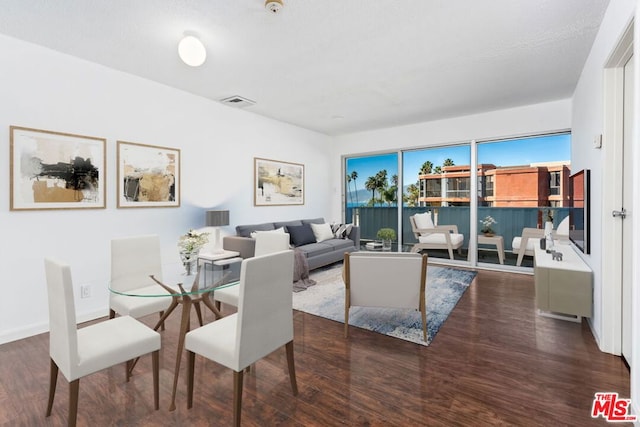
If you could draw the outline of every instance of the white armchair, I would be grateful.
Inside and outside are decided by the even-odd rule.
[[[445,225],[435,226],[432,220],[430,211],[422,214],[415,214],[409,218],[414,236],[419,241],[412,247],[411,252],[418,252],[423,249],[443,249],[448,250],[450,259],[454,259],[453,250],[457,250],[459,255],[464,242],[464,235],[458,233],[457,225]]]
[[[361,251],[352,253],[345,253],[343,275],[343,279],[345,283],[345,318],[344,335],[348,337],[349,313],[351,306],[402,308],[420,310],[423,328],[423,339],[427,341],[426,294],[427,262],[429,256],[411,253],[386,253]]]

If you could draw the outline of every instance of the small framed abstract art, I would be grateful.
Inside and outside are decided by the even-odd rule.
[[[102,209],[106,208],[105,195],[105,173],[106,139],[16,126],[10,126],[10,210],[79,209]]]
[[[117,208],[152,207],[180,207],[180,150],[171,148],[121,141],[117,141],[117,180],[118,184],[117,199]]]
[[[254,158],[254,206],[304,205],[304,165],[300,164],[259,158]]]

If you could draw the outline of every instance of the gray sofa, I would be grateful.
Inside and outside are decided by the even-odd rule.
[[[344,238],[334,238],[317,242],[312,242],[300,245],[295,247],[306,255],[309,268],[311,270],[343,260],[345,252],[351,252],[359,250],[360,244],[360,230],[358,226],[353,226],[348,235]],[[299,227],[305,224],[321,224],[325,222],[323,218],[315,218],[290,221],[261,223],[262,224],[238,225],[236,229],[237,236],[225,236],[223,239],[223,249],[230,250],[239,252],[242,258],[249,258],[254,256],[255,240],[251,237],[251,233],[258,231],[267,231],[274,230],[284,227],[286,232],[293,231],[295,227]],[[286,227],[292,227],[289,231]]]

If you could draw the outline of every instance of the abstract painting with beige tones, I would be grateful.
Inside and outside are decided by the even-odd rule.
[[[118,207],[164,207],[179,206],[179,179],[180,151],[177,149],[118,141]]]
[[[105,207],[104,167],[106,139],[11,126],[10,130],[11,136],[11,210],[101,208]]]
[[[255,180],[254,195],[254,204],[257,206],[290,205],[300,205],[304,204],[304,165],[295,163],[285,162],[258,158],[254,158],[254,176]]]

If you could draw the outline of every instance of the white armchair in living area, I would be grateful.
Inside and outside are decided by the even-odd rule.
[[[429,211],[421,214],[416,214],[409,217],[413,233],[418,242],[412,247],[411,252],[418,252],[423,249],[443,249],[448,250],[450,259],[454,260],[453,250],[457,250],[459,255],[464,242],[464,235],[458,233],[457,225],[434,225]]]
[[[520,267],[525,255],[530,256],[534,255],[535,246],[540,244],[540,239],[544,237],[544,229],[534,228],[523,228],[521,236],[515,236],[512,241],[512,252],[518,254],[516,265]],[[555,239],[565,240],[568,239],[569,231],[569,216],[566,216],[560,223],[555,231],[553,231],[552,236]]]
[[[349,315],[350,307],[354,306],[369,307],[380,307],[419,310],[421,314],[424,340],[427,341],[426,296],[427,264],[428,256],[412,253],[374,252],[362,251],[344,254],[343,278],[345,285],[345,305],[344,336],[348,337]]]

